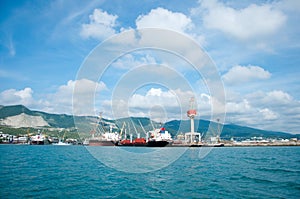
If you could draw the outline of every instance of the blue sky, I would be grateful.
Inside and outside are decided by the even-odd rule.
[[[74,85],[82,85],[83,91],[79,93],[84,96],[91,86],[97,100],[93,110],[84,109],[84,97],[81,109],[86,110],[83,114],[93,115],[99,111],[103,111],[105,117],[144,116],[165,120],[185,118],[183,113],[178,112],[178,103],[173,103],[178,96],[185,96],[186,100],[181,106],[182,110],[188,109],[188,100],[192,95],[197,98],[199,118],[210,119],[212,110],[217,110],[216,105],[212,108],[213,97],[207,86],[207,81],[180,58],[159,50],[144,50],[128,53],[118,59],[106,70],[104,75],[96,82],[86,79],[78,79],[77,75],[91,51],[104,41],[114,35],[138,28],[165,28],[182,34],[196,42],[204,49],[215,65],[224,84],[226,118],[224,123],[234,123],[269,130],[299,133],[300,113],[300,68],[300,38],[299,18],[300,8],[299,1],[288,0],[270,1],[191,1],[123,1],[119,0],[101,1],[52,1],[0,1],[0,105],[23,104],[32,109],[56,113],[73,113],[72,98]],[[122,78],[131,77],[139,66],[149,64],[154,69],[165,71],[165,74],[153,74],[150,70],[145,74],[136,73],[143,80],[143,75],[156,76],[158,80],[153,84],[141,85],[127,98],[114,102],[111,96],[119,96],[113,92],[118,90],[120,81],[124,87],[130,86],[130,79],[125,82]],[[178,78],[187,79],[193,91],[186,89]],[[159,78],[169,79],[172,88],[160,83]],[[172,79],[172,70],[176,71]],[[118,114],[111,112],[115,108]]]

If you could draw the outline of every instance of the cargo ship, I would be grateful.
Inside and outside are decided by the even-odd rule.
[[[147,142],[145,138],[137,138],[133,140],[130,140],[126,139],[119,141],[117,144],[116,142],[116,146],[128,146],[143,147],[147,146]]]
[[[116,132],[113,132],[113,124],[111,123],[109,123],[109,131],[106,130],[105,125],[103,121],[102,120],[102,114],[101,112],[94,128],[90,133],[91,133],[92,137],[90,138],[85,139],[84,144],[84,145],[93,146],[114,146],[118,143],[120,139],[120,135]]]
[[[159,128],[148,132],[147,135],[150,134],[150,138],[147,139],[143,138],[137,138],[133,140],[132,139],[128,140],[128,139],[121,140],[121,141],[117,143],[117,146],[126,146],[145,147],[164,147],[173,142],[170,134],[164,129],[166,128]]]
[[[103,133],[99,136],[95,137],[93,133],[93,135],[92,138],[87,139],[86,142],[88,142],[88,145],[91,146],[115,146],[119,141],[120,140],[119,135],[118,133],[114,133],[110,131],[111,132],[107,132]]]
[[[32,136],[31,135],[30,141],[30,145],[43,145],[50,144],[49,140],[46,138],[46,136],[41,133],[36,134],[38,135]]]
[[[150,147],[164,147],[170,144],[172,144],[173,141],[170,133],[163,127],[162,128],[154,129],[153,131],[149,131],[150,135],[150,137],[147,143],[147,146]]]
[[[117,137],[119,137],[114,133],[104,133],[102,136],[98,137],[93,137],[87,140],[89,146],[115,146],[118,141]]]

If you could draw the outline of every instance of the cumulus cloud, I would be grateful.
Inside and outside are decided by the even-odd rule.
[[[290,105],[294,103],[295,101],[292,96],[285,92],[280,90],[275,90],[267,92],[259,91],[255,92],[248,95],[246,97],[252,101],[253,103],[258,104],[262,103],[267,105],[272,106],[282,107],[286,105]]]
[[[21,90],[12,89],[4,90],[4,91],[0,93],[0,104],[5,105],[10,105],[21,104],[27,106],[29,106],[35,103],[35,102],[32,95],[33,94],[33,90],[30,88],[28,87]]]
[[[44,95],[41,99],[37,99],[33,97],[33,90],[30,88],[26,88],[22,90],[9,89],[4,91],[0,93],[0,105],[12,105],[21,104],[26,106],[29,108],[41,110],[46,112],[62,114],[61,113],[81,115],[94,115],[95,110],[94,107],[97,95],[99,95],[101,91],[107,90],[106,85],[102,82],[96,82],[86,79],[82,79],[78,80],[70,80],[65,84],[58,87],[54,93]],[[76,104],[73,108],[73,101]]]
[[[300,9],[300,1],[290,0],[280,0],[282,1],[278,1],[274,4],[279,10],[279,8],[285,10],[290,11],[294,11],[299,13]]]
[[[145,64],[156,64],[157,62],[155,59],[155,58],[148,54],[127,54],[125,55],[112,64],[112,66],[118,69],[129,69]]]
[[[268,71],[258,66],[242,66],[239,65],[232,67],[227,73],[222,76],[222,77],[225,83],[232,84],[236,84],[243,83],[255,80],[262,79],[267,79],[271,77],[271,73]]]
[[[167,29],[180,32],[181,33],[185,34],[195,39],[198,43],[202,45],[206,45],[206,43],[205,36],[196,31],[195,30],[195,26],[191,18],[188,16],[182,13],[178,12],[173,12],[169,10],[159,7],[155,9],[152,9],[148,14],[144,15],[139,15],[136,20],[136,27],[139,28],[156,28]]]
[[[226,113],[243,113],[248,112],[251,108],[251,106],[248,100],[247,99],[243,99],[243,101],[239,102],[228,102],[226,105]]]
[[[260,5],[252,4],[247,7],[239,9],[233,8],[215,0],[211,1],[205,0],[206,1],[201,1],[200,8],[204,14],[203,19],[203,23],[206,28],[219,30],[231,36],[241,40],[246,40],[255,38],[260,37],[265,37],[277,32],[281,28],[285,22],[287,17],[278,9],[272,4],[264,4]]]
[[[275,91],[268,92],[264,99],[266,101],[271,103],[271,102],[275,103],[274,102],[278,104],[278,105],[281,104],[286,104],[290,103],[293,99],[289,94],[284,92],[280,90],[273,90]]]
[[[105,11],[103,11],[100,9],[95,9],[92,15],[89,16],[90,22],[87,24],[83,24],[82,27],[81,32],[81,36],[85,38],[90,38],[88,37],[99,39],[104,39],[116,33],[115,29],[116,25],[116,21],[118,17],[117,15],[113,15],[109,14]]]
[[[179,106],[177,102],[176,95],[175,97],[174,92],[170,91],[163,92],[162,89],[158,88],[152,88],[145,94],[147,95],[135,94],[130,98],[129,104],[131,107],[140,108],[144,108],[148,109],[154,106],[174,107]]]
[[[260,91],[255,92],[239,97],[232,98],[232,99],[226,103],[227,117],[227,122],[231,122],[239,124],[267,130],[271,130],[287,132],[287,125],[289,130],[294,133],[299,133],[298,126],[300,119],[300,101],[294,99],[292,96],[285,92],[280,90],[274,90],[272,91],[266,91],[268,92]]]
[[[137,28],[148,28],[150,27],[169,29],[181,32],[183,33],[187,31],[192,29],[194,25],[191,20],[190,18],[183,14],[178,12],[173,12],[163,8],[158,7],[160,8],[153,9],[146,15],[140,15],[136,20],[136,24]]]
[[[105,110],[103,111],[111,118],[116,118],[133,116],[144,117],[148,117],[154,120],[159,122],[164,121],[168,121],[174,119],[179,119],[183,116],[185,119],[186,115],[186,111],[189,107],[189,103],[190,97],[194,96],[194,93],[191,91],[184,91],[180,89],[172,90],[173,89],[165,90],[158,88],[150,88],[144,92],[146,93],[134,93],[127,99],[123,99],[115,98],[111,100],[104,100],[102,104]]]
[[[160,88],[152,88],[154,87],[148,89],[145,93],[135,93],[130,96],[127,100],[123,98],[119,99],[105,100],[102,104],[105,110],[104,111],[109,118],[114,118],[134,116],[141,117],[148,117],[154,120],[159,122],[163,121],[163,122],[175,119],[175,120],[182,119],[188,119],[186,115],[186,111],[190,108],[190,101],[191,97],[195,97],[195,106],[198,111],[198,117],[207,119],[211,119],[213,112],[215,117],[220,116],[224,113],[225,109],[224,104],[220,102],[215,98],[206,93],[202,93],[198,94],[190,90],[172,89],[164,90]]]
[[[268,120],[274,120],[278,118],[278,114],[267,108],[263,108],[265,109],[260,109],[259,112],[262,113],[263,117],[263,119]]]
[[[69,80],[66,85],[61,85],[56,92],[48,97],[49,101],[53,102],[52,108],[55,112],[63,109],[65,113],[70,113],[70,114],[74,113],[76,115],[94,115],[94,104],[95,96],[99,95],[100,92],[107,89],[106,85],[102,82],[96,82],[86,79],[82,79],[78,80]],[[71,105],[73,101],[74,106]]]

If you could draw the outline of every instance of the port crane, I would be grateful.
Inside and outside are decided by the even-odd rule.
[[[126,125],[126,123],[124,121],[120,132],[120,138],[122,138],[123,131],[126,131],[126,129],[124,129]],[[125,134],[125,140],[126,138],[126,132]]]
[[[91,131],[90,134],[91,132],[92,138],[95,138],[95,135],[99,127],[99,124],[102,120],[102,112],[100,112],[98,118],[97,116],[97,120],[96,123],[94,127]],[[102,124],[102,122],[100,126],[101,128],[104,132],[105,132],[104,128]]]
[[[141,127],[146,136],[146,141],[148,141],[149,137],[147,132],[145,130],[143,126],[140,121],[141,120],[138,120]]]
[[[140,133],[138,133],[136,128],[132,120],[131,121],[131,122],[137,135],[137,138],[140,138]]]

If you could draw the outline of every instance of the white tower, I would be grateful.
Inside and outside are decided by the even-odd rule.
[[[190,118],[191,122],[191,133],[190,131],[191,137],[190,135],[191,139],[191,143],[193,143],[193,137],[195,136],[194,123],[194,119],[197,114],[197,112],[195,108],[194,97],[192,97],[190,101],[190,108],[187,112],[187,116]]]

